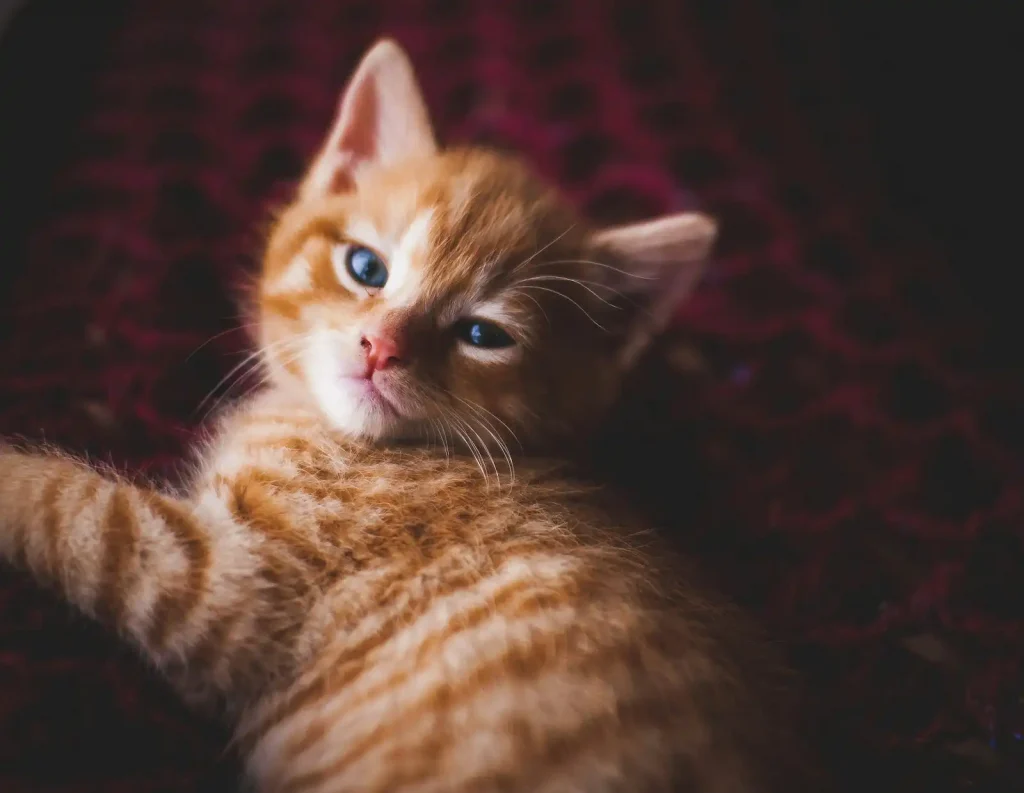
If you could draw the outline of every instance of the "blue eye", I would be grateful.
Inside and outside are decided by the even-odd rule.
[[[515,342],[504,330],[495,324],[489,322],[473,319],[465,319],[457,323],[455,327],[456,336],[462,341],[476,347],[490,349],[497,349],[512,346]]]
[[[359,283],[372,288],[381,288],[387,283],[388,273],[386,266],[378,255],[365,247],[352,246],[348,248],[345,262],[346,268],[352,277]]]

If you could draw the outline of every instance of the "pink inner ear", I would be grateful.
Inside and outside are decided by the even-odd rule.
[[[351,87],[343,99],[342,117],[339,121],[338,134],[332,142],[332,150],[328,155],[333,166],[329,184],[330,191],[336,193],[352,191],[355,186],[353,175],[356,163],[370,161],[376,156],[378,128],[379,98],[372,81],[364,79]]]
[[[329,190],[333,193],[339,194],[353,191],[355,188],[355,184],[348,170],[339,168],[335,172],[329,185]]]
[[[625,291],[644,290],[646,310],[638,314],[621,351],[620,364],[624,367],[631,366],[641,351],[670,324],[676,312],[701,276],[716,235],[716,227],[711,219],[696,213],[684,213],[605,230],[597,234],[595,242],[616,252],[633,266],[625,266],[644,279],[633,284],[629,272],[617,279],[616,286]]]
[[[410,63],[404,52],[391,40],[382,40],[367,53],[343,94],[336,122],[323,149],[310,169],[303,187],[304,195],[346,192],[355,189],[358,174],[364,166],[372,164],[385,165],[405,157],[435,153],[437,149],[425,104]]]
[[[336,148],[347,160],[362,161],[372,160],[377,154],[379,126],[378,122],[381,109],[377,90],[373,80],[363,80],[351,89],[351,93],[346,99],[339,137],[336,143]]]

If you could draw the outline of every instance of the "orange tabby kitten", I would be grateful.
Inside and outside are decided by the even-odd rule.
[[[385,40],[370,50],[349,84],[327,142],[270,237],[257,296],[260,349],[270,385],[223,417],[187,488],[175,493],[135,485],[64,457],[0,448],[0,555],[59,589],[71,602],[130,639],[191,702],[226,712],[257,789],[285,793],[448,791],[545,793],[595,791],[732,793],[800,788],[784,714],[776,708],[770,656],[730,611],[693,590],[684,569],[663,570],[634,525],[623,530],[587,491],[518,450],[551,451],[584,437],[614,400],[629,365],[695,281],[714,238],[714,225],[701,215],[684,214],[627,227],[592,232],[558,196],[512,159],[479,150],[438,150],[410,64],[398,46]]]

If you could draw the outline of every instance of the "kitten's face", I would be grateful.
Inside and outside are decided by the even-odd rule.
[[[269,258],[262,292],[265,349],[278,374],[306,387],[329,419],[344,431],[373,438],[446,432],[490,443],[489,434],[535,434],[578,425],[605,401],[614,379],[612,328],[621,324],[589,288],[606,300],[614,299],[599,266],[587,263],[595,254],[586,245],[587,234],[571,212],[513,162],[480,152],[451,152],[368,172],[354,191],[298,204],[285,216]]]
[[[710,238],[711,224],[695,215],[652,224],[646,232],[633,227],[594,234],[554,192],[512,159],[476,150],[437,152],[408,62],[396,47],[385,42],[368,54],[344,97],[338,123],[294,203],[280,218],[270,243],[259,293],[261,341],[272,376],[281,384],[307,393],[333,425],[350,435],[370,439],[422,437],[480,447],[518,441],[535,444],[578,433],[598,419],[616,393],[633,348],[653,331],[651,294],[672,287],[629,260],[630,246],[650,260],[652,246],[661,252],[682,229],[693,262],[703,258],[692,255],[694,234]]]

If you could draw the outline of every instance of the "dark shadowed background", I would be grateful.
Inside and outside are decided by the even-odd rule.
[[[259,226],[318,143],[349,70],[377,35],[394,35],[415,60],[443,140],[495,144],[521,152],[596,220],[618,221],[697,206],[720,218],[724,237],[708,277],[645,374],[614,424],[619,476],[787,647],[810,687],[826,756],[850,791],[1021,790],[1024,786],[1024,372],[1015,267],[1011,116],[1016,93],[1008,3],[818,2],[807,0],[376,0],[27,0],[0,4],[0,431],[45,440],[157,475],[170,472],[203,415],[195,409],[244,349],[232,295],[256,264]],[[189,714],[117,643],[6,568],[0,571],[0,791],[227,791],[235,770],[217,729]]]

